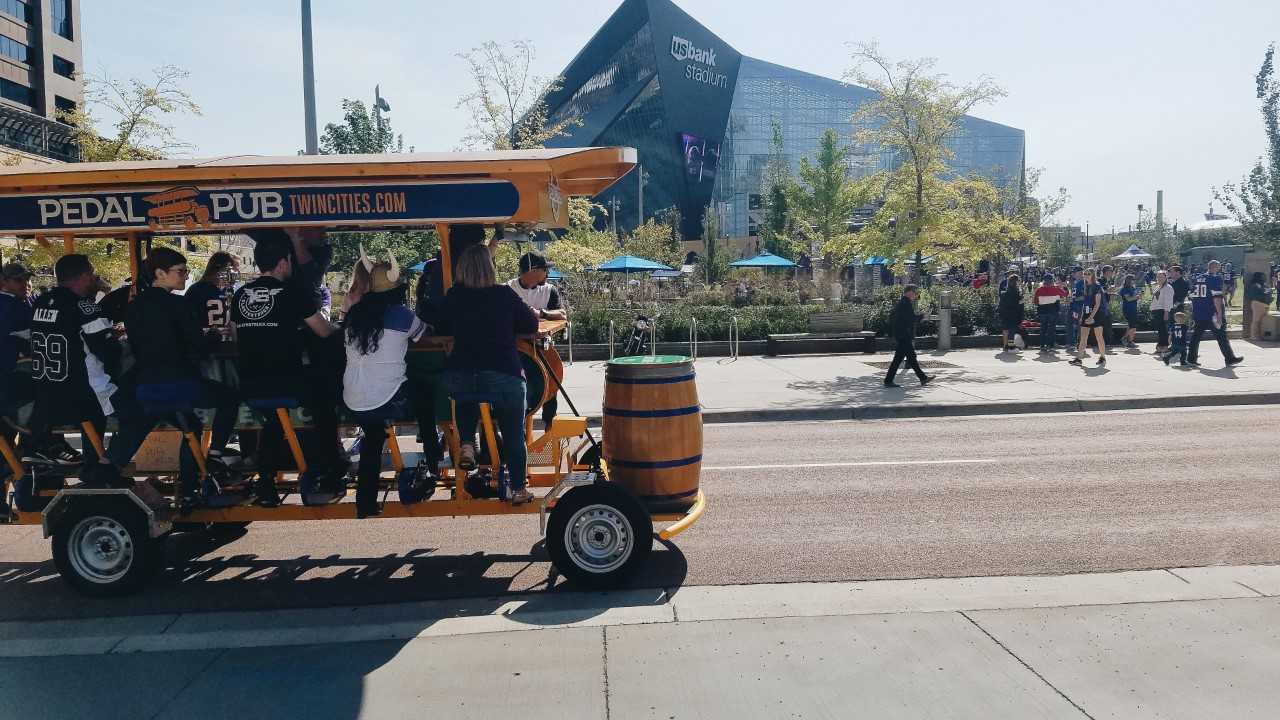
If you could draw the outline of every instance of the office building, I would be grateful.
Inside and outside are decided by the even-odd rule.
[[[29,161],[73,161],[78,159],[78,152],[66,125],[57,121],[59,111],[73,110],[84,102],[81,75],[83,59],[79,22],[79,0],[0,0],[0,154]]]
[[[627,227],[672,207],[681,213],[685,237],[699,237],[704,208],[711,207],[720,216],[722,236],[747,241],[736,243],[748,248],[763,219],[763,176],[769,157],[775,123],[780,127],[787,160],[795,171],[801,158],[815,156],[823,131],[833,127],[854,150],[849,169],[854,177],[896,167],[900,159],[882,148],[857,145],[851,118],[860,105],[875,97],[871,90],[744,56],[668,0],[626,0],[562,73],[563,87],[548,99],[552,120],[576,117],[582,122],[553,146],[622,145],[637,147],[644,175],[634,171],[598,200],[616,207],[620,226]],[[964,117],[961,134],[952,141],[952,170],[960,174],[979,173],[1002,185],[1021,184],[1024,164],[1024,131],[974,117]]]

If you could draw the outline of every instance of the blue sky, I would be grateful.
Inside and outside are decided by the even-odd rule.
[[[1238,179],[1264,149],[1253,79],[1268,42],[1280,40],[1280,3],[1254,0],[1065,2],[988,0],[981,2],[852,3],[834,0],[677,0],[680,6],[743,53],[838,79],[849,65],[846,43],[876,39],[892,57],[938,57],[940,69],[962,81],[989,74],[1009,92],[1008,97],[974,114],[1026,130],[1028,164],[1045,168],[1046,186],[1066,185],[1074,198],[1062,217],[1102,233],[1135,222],[1137,203],[1154,206],[1156,189],[1165,189],[1167,217],[1186,223],[1199,220],[1211,200],[1211,186]],[[408,144],[420,150],[454,150],[468,122],[456,103],[468,89],[465,64],[455,54],[486,40],[530,39],[539,49],[538,73],[557,75],[617,6],[616,0],[379,0],[374,2],[314,0],[319,124],[338,119],[342,97],[371,98],[377,82],[393,106],[392,119]],[[144,0],[90,0],[81,6],[86,70],[120,77],[145,76],[158,64],[175,64],[191,71],[189,89],[204,109],[204,116],[177,120],[178,135],[197,146],[195,155],[292,154],[303,145],[299,24],[297,0],[212,0],[202,3]]]

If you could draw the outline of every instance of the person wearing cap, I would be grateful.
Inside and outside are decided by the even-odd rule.
[[[519,263],[520,275],[507,283],[538,315],[539,319],[554,320],[567,320],[567,314],[558,289],[547,282],[549,271],[551,266],[543,255],[535,252],[529,252],[520,257]],[[558,410],[558,395],[554,395],[543,407],[542,417],[545,427],[549,427]]]
[[[393,254],[386,262],[372,262],[362,249],[358,264],[369,281],[366,290],[345,309],[344,336],[346,363],[343,378],[343,401],[357,419],[363,432],[356,493],[357,517],[362,519],[379,515],[378,492],[386,423],[410,415],[405,387],[407,380],[407,356],[410,344],[423,336],[428,326],[407,306],[407,287]]]

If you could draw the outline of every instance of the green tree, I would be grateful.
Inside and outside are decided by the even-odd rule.
[[[960,135],[960,121],[976,106],[994,101],[1006,93],[986,76],[969,85],[957,85],[935,70],[936,60],[930,58],[894,61],[885,56],[874,42],[855,45],[853,54],[854,66],[845,74],[847,78],[876,92],[877,99],[863,104],[853,116],[859,143],[889,150],[902,159],[903,165],[899,171],[881,175],[886,185],[883,195],[900,200],[893,204],[893,238],[910,247],[914,255],[932,254],[930,246],[919,241],[926,235],[941,239],[940,234],[925,232],[930,225],[941,224],[934,214],[948,206],[926,195],[932,189],[946,193],[944,184],[937,179],[948,172],[948,161],[953,157],[947,142]]]
[[[729,260],[726,253],[720,246],[720,225],[719,216],[714,207],[708,205],[703,214],[703,238],[705,246],[705,252],[701,260],[703,274],[706,282],[710,284],[720,281],[727,276],[730,270]]]
[[[848,225],[854,210],[864,203],[861,185],[850,178],[848,172],[849,148],[841,144],[838,134],[834,129],[827,129],[822,136],[817,155],[812,162],[806,157],[800,160],[799,182],[793,186],[789,206],[800,220],[799,224],[824,253],[846,244],[849,236]]]
[[[194,146],[178,140],[172,125],[166,122],[168,116],[179,114],[201,115],[200,108],[181,84],[190,76],[186,70],[165,64],[153,70],[153,76],[150,80],[132,79],[125,81],[106,75],[85,75],[85,104],[72,111],[59,111],[58,118],[72,126],[72,132],[83,162],[103,162],[162,159],[172,154],[190,151]]]
[[[395,134],[392,130],[391,120],[382,116],[378,109],[370,110],[362,101],[343,98],[341,102],[344,120],[340,123],[327,123],[320,139],[319,148],[321,154],[378,154],[403,152],[403,136]]]
[[[672,227],[662,224],[651,218],[642,225],[636,228],[622,241],[622,251],[627,254],[652,260],[676,268],[680,267],[685,255],[682,244]]]
[[[519,40],[504,46],[491,41],[458,56],[468,63],[474,87],[472,91],[461,98],[457,106],[465,109],[471,114],[471,126],[463,141],[464,148],[476,150],[503,150],[541,148],[552,139],[566,135],[571,128],[580,123],[575,117],[550,121],[546,98],[561,88],[561,78],[542,78],[531,74],[531,67],[536,56],[535,46],[528,40]]]
[[[320,139],[321,154],[373,154],[398,153],[403,151],[403,137],[394,133],[391,121],[376,111],[372,111],[360,100],[342,99],[343,122],[327,124]],[[404,268],[433,256],[439,248],[439,237],[433,229],[405,232],[363,232],[331,233],[330,238],[333,248],[332,268],[343,273],[354,267],[362,244],[371,257],[385,258],[390,252]]]
[[[1071,235],[1060,232],[1046,232],[1041,234],[1038,249],[1039,256],[1046,267],[1053,268],[1070,267],[1075,264],[1075,257],[1079,250],[1079,244]]]
[[[781,124],[775,120],[772,125],[772,137],[769,159],[764,175],[764,202],[765,218],[761,228],[761,237],[766,251],[795,261],[799,256],[802,250],[793,239],[792,211],[789,198],[793,195],[795,182],[785,151]]]
[[[1266,155],[1258,159],[1254,166],[1239,184],[1228,184],[1215,191],[1215,196],[1242,225],[1246,237],[1273,252],[1280,252],[1280,83],[1275,76],[1274,59],[1276,44],[1272,43],[1266,50],[1263,63],[1255,78],[1257,99],[1261,101],[1261,110],[1267,141]]]

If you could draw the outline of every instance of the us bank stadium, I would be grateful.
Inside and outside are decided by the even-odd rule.
[[[796,170],[801,158],[815,156],[823,131],[834,127],[853,150],[849,171],[856,177],[895,167],[901,161],[893,152],[855,143],[851,117],[860,105],[876,97],[872,90],[744,56],[669,0],[625,0],[563,72],[561,89],[548,98],[552,121],[578,117],[582,123],[551,144],[558,146],[623,145],[638,148],[641,167],[598,199],[615,208],[620,227],[628,227],[673,207],[681,212],[685,237],[700,237],[703,211],[709,206],[720,215],[722,233],[744,252],[756,250],[758,229],[763,219],[763,176],[769,157],[775,123],[780,126],[786,158]],[[1003,186],[1023,181],[1025,136],[1022,130],[966,115],[961,132],[951,140],[952,168],[958,174],[978,173]]]

